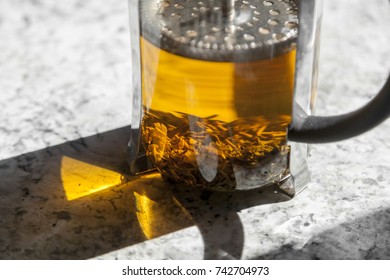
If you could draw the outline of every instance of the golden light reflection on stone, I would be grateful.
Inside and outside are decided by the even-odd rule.
[[[71,201],[103,190],[112,187],[119,185],[123,182],[121,174],[104,168],[64,156],[61,161],[61,180],[68,200]]]
[[[136,200],[137,218],[140,226],[146,238],[151,239],[194,225],[194,223],[190,215],[182,205],[177,200],[173,195],[172,192],[166,189],[153,186],[149,186],[149,187],[134,191],[134,195]]]
[[[123,191],[123,200],[120,204],[124,207],[128,207],[130,202],[131,208],[135,209],[135,214],[140,227],[146,239],[152,239],[194,225],[194,223],[190,215],[174,196],[171,190],[171,186],[161,178],[161,174],[155,172],[129,178],[125,179],[123,175],[119,173],[94,165],[64,156],[61,161],[61,177],[67,200],[70,201],[93,195],[100,192],[104,195],[111,196],[110,192],[102,192],[111,188],[116,188]]]

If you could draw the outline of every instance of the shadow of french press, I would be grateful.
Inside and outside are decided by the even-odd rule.
[[[98,134],[8,159],[0,161],[0,259],[85,259],[95,257],[192,226],[197,226],[201,232],[205,248],[204,259],[241,258],[244,242],[244,231],[242,222],[238,214],[240,210],[262,204],[279,202],[289,199],[286,195],[280,194],[276,196],[273,188],[245,192],[223,193],[212,193],[170,184],[162,179],[157,172],[136,176],[129,176],[126,161],[126,149],[130,128],[125,127]]]
[[[273,203],[277,203],[289,200],[292,198],[283,193],[275,186],[270,185],[261,189],[257,189],[248,191],[226,192],[213,192],[197,190],[181,186],[176,187],[173,192],[175,197],[188,212],[201,232],[204,243],[204,259],[241,259],[244,246],[244,225],[238,213],[242,210],[255,206]]]
[[[86,259],[137,243],[144,241],[145,237],[138,223],[135,198],[131,187],[127,187],[123,175],[127,168],[124,154],[129,127],[118,129],[68,142],[41,150],[0,161],[0,259]],[[136,188],[143,188],[148,181],[141,181]]]

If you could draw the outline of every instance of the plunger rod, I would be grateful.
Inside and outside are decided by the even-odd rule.
[[[234,10],[234,4],[235,0],[223,0],[222,3],[222,8],[221,6],[222,14],[223,18],[229,19],[232,15]]]

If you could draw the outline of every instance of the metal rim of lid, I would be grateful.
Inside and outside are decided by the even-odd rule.
[[[253,0],[234,0],[234,15],[229,22],[221,16],[221,0],[149,0],[140,2],[141,24],[141,35],[147,40],[158,47],[168,52],[190,58],[212,61],[229,62],[236,62],[268,59],[286,53],[295,47],[298,29],[298,14],[296,0],[275,0],[271,1]]]

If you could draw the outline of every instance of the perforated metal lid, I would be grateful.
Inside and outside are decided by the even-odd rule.
[[[155,45],[166,51],[191,58],[214,61],[244,61],[269,58],[287,52],[293,48],[297,37],[298,21],[296,0],[275,0],[271,1],[253,0],[202,0],[145,0],[140,2],[141,22],[141,33],[143,37]]]

